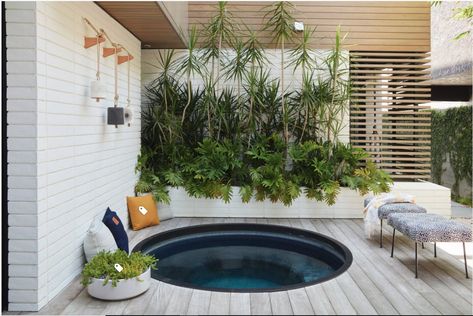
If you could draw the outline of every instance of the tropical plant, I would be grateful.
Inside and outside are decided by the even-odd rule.
[[[210,19],[209,23],[205,26],[204,33],[206,40],[204,57],[206,62],[211,62],[211,78],[216,84],[216,90],[219,91],[220,81],[220,73],[223,50],[222,49],[223,46],[232,47],[235,39],[236,24],[233,20],[233,16],[227,9],[227,1],[219,1],[216,7],[216,14]]]
[[[239,157],[239,150],[238,146],[228,141],[221,143],[206,138],[195,150],[195,155],[193,159],[187,162],[183,162],[182,172],[186,179],[185,184],[185,188],[190,196],[212,198],[221,198],[226,202],[230,201],[232,194],[232,181],[236,175],[234,171],[242,168],[242,162]]]
[[[457,34],[453,39],[458,40],[466,37],[470,35],[471,33],[471,29],[473,26],[473,4],[462,5],[464,4],[469,2],[461,1],[456,1],[456,3],[460,3],[461,5],[462,6],[457,7],[452,10],[454,14],[450,17],[456,20],[462,20],[466,21],[469,26],[469,28],[465,31],[463,31]],[[441,5],[443,1],[435,0],[436,1],[431,1],[432,6],[439,6]]]
[[[136,278],[137,281],[143,281],[138,277],[149,268],[153,269],[157,269],[157,259],[150,255],[146,255],[139,252],[132,252],[129,256],[124,250],[117,250],[113,252],[107,251],[102,251],[93,257],[91,261],[86,264],[82,272],[82,279],[81,283],[85,286],[89,285],[92,281],[92,278],[103,279],[103,284],[104,286],[110,282],[112,283],[112,287],[116,287],[120,280]],[[117,263],[123,268],[120,272],[114,267]]]
[[[207,72],[205,63],[202,62],[202,55],[198,53],[197,48],[198,38],[198,33],[195,25],[192,26],[188,35],[187,54],[179,59],[177,67],[176,72],[184,74],[186,77],[187,89],[188,95],[187,102],[183,110],[182,114],[181,123],[183,124],[186,117],[186,112],[192,101],[192,76],[197,75],[203,77]]]
[[[146,89],[147,103],[142,110],[142,150],[138,160],[137,171],[140,176],[135,188],[137,193],[152,193],[159,202],[169,203],[168,187],[183,187],[192,197],[219,198],[228,203],[233,194],[232,186],[240,186],[240,194],[244,203],[254,198],[259,201],[267,199],[289,205],[303,192],[307,197],[333,204],[343,185],[364,193],[369,190],[375,192],[386,191],[391,180],[387,174],[368,161],[368,155],[365,151],[353,148],[338,141],[344,122],[350,90],[346,67],[346,56],[342,49],[344,37],[338,27],[333,48],[326,56],[316,56],[310,45],[315,30],[306,28],[285,60],[285,45],[293,40],[293,4],[278,1],[267,13],[265,30],[272,32],[274,41],[279,45],[281,56],[281,76],[274,78],[268,68],[269,61],[254,32],[248,30],[247,41],[240,40],[225,2],[219,2],[216,14],[204,28],[203,41],[198,41],[196,28],[191,28],[189,36],[189,51],[176,61],[173,51],[160,52],[157,57],[160,74]],[[286,89],[284,71],[288,67],[301,71],[300,84]],[[202,82],[196,87],[192,87],[192,80],[196,77]],[[202,50],[196,49],[199,42],[205,43]],[[221,89],[221,80],[231,83]]]
[[[315,78],[314,77],[313,69],[315,69],[316,64],[315,53],[310,46],[310,41],[316,29],[305,28],[303,32],[300,40],[298,44],[294,49],[290,50],[290,62],[288,66],[292,66],[294,72],[299,68],[301,68],[301,87],[299,91],[297,91],[294,99],[298,105],[297,109],[300,117],[302,116],[302,126],[300,125],[301,121],[300,118],[298,124],[293,125],[295,128],[299,128],[300,132],[299,140],[301,141],[304,137],[307,127],[309,121],[310,113],[314,111],[317,105],[315,97],[316,95],[313,90],[314,87],[313,82]]]
[[[325,113],[323,121],[325,122],[326,138],[329,141],[337,141],[340,131],[344,128],[343,117],[347,114],[348,108],[348,103],[350,96],[350,83],[348,79],[347,58],[342,50],[342,45],[347,35],[346,33],[342,38],[340,25],[338,28],[337,26],[335,41],[333,48],[328,56],[325,60],[325,64],[329,72],[330,90],[331,99],[325,103]]]
[[[280,61],[281,81],[281,103],[283,119],[283,133],[286,146],[288,145],[289,141],[288,119],[287,112],[287,105],[285,101],[285,78],[284,74],[285,64],[285,48],[287,43],[292,41],[293,26],[294,20],[292,13],[294,6],[291,2],[285,1],[281,1],[275,3],[270,6],[268,12],[264,15],[267,20],[264,30],[269,30],[272,34],[272,40],[278,45],[280,45],[280,51],[281,57]]]

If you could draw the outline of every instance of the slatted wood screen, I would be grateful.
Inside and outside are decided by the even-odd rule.
[[[430,101],[430,54],[415,52],[358,52],[352,51],[350,55],[350,74],[353,86],[350,108],[350,140],[353,146],[367,150],[378,167],[390,173],[393,179],[430,179],[430,165],[431,121],[429,107],[426,103]]]

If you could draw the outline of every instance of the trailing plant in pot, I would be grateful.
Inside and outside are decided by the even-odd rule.
[[[82,284],[86,286],[90,295],[97,298],[107,300],[118,300],[130,298],[138,295],[148,290],[150,283],[151,269],[156,269],[157,259],[152,256],[143,254],[139,252],[134,252],[129,255],[124,250],[116,250],[115,252],[103,251],[94,256],[91,261],[86,264],[82,272]]]

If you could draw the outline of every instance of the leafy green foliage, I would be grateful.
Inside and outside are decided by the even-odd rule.
[[[470,35],[471,33],[471,28],[473,25],[473,5],[470,5],[472,4],[462,7],[455,8],[453,11],[454,11],[453,18],[457,20],[464,20],[469,24],[470,28],[468,30],[461,32],[454,37],[455,41],[466,37]]]
[[[157,201],[169,203],[168,187],[184,187],[188,194],[193,197],[216,198],[229,202],[233,195],[233,186],[239,186],[242,200],[248,202],[253,199],[260,201],[267,199],[289,205],[301,195],[331,204],[335,203],[341,187],[350,187],[364,193],[369,190],[376,192],[386,191],[391,180],[388,175],[369,162],[367,152],[339,143],[338,136],[344,125],[350,93],[346,55],[342,50],[345,35],[337,28],[333,49],[324,56],[317,56],[310,43],[316,30],[307,29],[296,38],[293,28],[295,6],[289,2],[277,2],[270,5],[266,17],[265,30],[270,32],[281,51],[280,77],[274,77],[269,69],[269,62],[255,32],[248,31],[244,34],[237,29],[235,21],[225,2],[219,2],[215,14],[199,35],[194,27],[189,31],[188,53],[176,59],[172,50],[160,52],[157,56],[157,66],[162,72],[146,89],[147,103],[142,112],[142,151],[136,167],[141,176],[136,186],[137,193],[152,192]],[[301,69],[300,84],[286,90],[284,83],[284,70],[288,68]],[[288,63],[284,58],[286,53],[284,44],[295,41],[295,47],[289,51]],[[199,87],[191,87],[194,79],[203,80]],[[197,49],[198,43],[203,43],[205,47]],[[224,85],[224,80],[232,83]]]
[[[104,279],[103,286],[110,282],[112,283],[112,287],[116,287],[120,279],[127,279],[136,278],[136,280],[141,281],[138,277],[149,268],[153,269],[157,269],[156,265],[158,260],[152,256],[143,254],[139,252],[134,252],[129,255],[124,250],[117,250],[113,252],[107,251],[102,251],[92,258],[92,260],[86,264],[82,272],[82,279],[81,283],[86,286],[92,282],[91,278]],[[118,264],[124,269],[119,272],[115,268],[115,264]]]
[[[221,143],[216,142],[206,138],[195,150],[195,155],[193,159],[187,162],[183,162],[183,174],[186,179],[185,187],[189,195],[196,197],[217,198],[221,198],[226,202],[230,201],[232,194],[231,182],[236,170],[242,168],[242,162],[237,156],[238,148],[228,141]]]
[[[472,105],[442,110],[432,110],[432,126],[431,131],[432,141],[431,145],[432,173],[432,179],[434,183],[442,184],[442,175],[444,171],[443,163],[449,162],[452,168],[455,177],[455,181],[452,187],[452,194],[459,196],[459,186],[461,181],[464,180],[468,183],[472,183]]]

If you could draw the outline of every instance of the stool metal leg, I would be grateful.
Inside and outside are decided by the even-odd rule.
[[[421,246],[422,244],[422,249],[426,249],[424,247],[424,243],[422,241]]]
[[[394,249],[395,237],[395,229],[393,228],[392,244],[391,255],[392,258],[393,256]]]
[[[436,259],[437,255],[437,251],[436,242],[434,242],[434,256]]]
[[[418,278],[418,256],[417,251],[418,253],[417,246],[417,242],[415,242],[415,278]]]
[[[380,230],[380,235],[379,239],[380,237],[379,243],[380,241],[380,248],[383,248],[383,241],[382,237],[383,225],[383,219],[381,219]]]
[[[466,253],[465,242],[463,242],[463,248],[464,256],[465,272],[467,280],[469,278],[468,271],[466,256]]]

